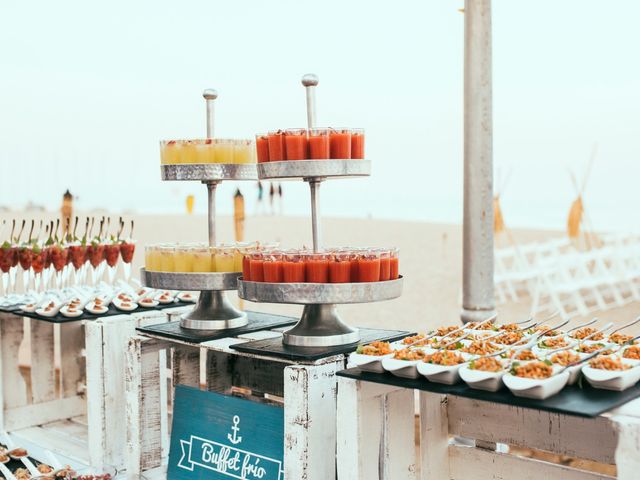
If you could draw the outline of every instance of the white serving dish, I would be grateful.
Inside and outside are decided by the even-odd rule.
[[[197,296],[189,292],[180,292],[177,296],[178,299],[184,302],[196,302],[197,298]]]
[[[145,298],[143,299],[139,299],[137,304],[141,307],[146,308],[153,308],[159,305],[159,301],[153,299]]]
[[[486,391],[495,392],[501,389],[503,385],[502,377],[505,375],[505,371],[491,372],[471,369],[468,363],[462,366],[458,371],[460,378],[472,388]]]
[[[358,367],[364,371],[376,373],[384,373],[385,371],[382,365],[382,361],[386,358],[391,358],[395,354],[391,353],[389,354],[376,356],[372,355],[367,355],[356,353],[352,353],[349,357],[349,364],[353,366]]]
[[[36,303],[29,303],[31,304],[22,305],[18,308],[21,308],[19,309],[25,312],[31,313],[35,312],[38,308]]]
[[[569,380],[570,374],[569,370],[565,370],[560,373],[554,374],[550,377],[546,379],[535,379],[518,377],[510,373],[505,374],[502,379],[504,383],[515,396],[541,400],[548,398],[556,394],[562,390]],[[554,371],[560,370],[561,367],[554,366]]]
[[[97,315],[103,314],[107,312],[109,307],[102,305],[98,307],[97,308],[94,302],[90,302],[85,306],[85,310],[92,314]]]
[[[113,305],[119,310],[128,312],[136,310],[138,307],[137,303],[133,302],[129,302],[119,301],[114,300]],[[124,305],[129,305],[127,306]]]
[[[409,361],[396,359],[392,357],[388,357],[383,359],[381,363],[383,369],[388,372],[394,375],[402,378],[415,379],[419,377],[420,375],[417,369],[417,365],[423,361],[421,360]]]
[[[36,313],[41,316],[48,317],[52,317],[56,316],[60,309],[60,305],[56,305],[56,306],[48,311],[45,311],[45,307],[41,307],[35,310],[35,314]]]
[[[587,365],[583,367],[582,372],[589,383],[595,388],[617,391],[622,391],[636,384],[640,379],[640,367],[626,359],[622,359],[623,364],[631,365],[633,368],[621,371],[613,371],[601,369],[597,369]]]
[[[459,369],[464,364],[460,364],[452,366],[445,366],[424,362],[420,362],[417,366],[418,372],[432,382],[452,385],[460,381]]]
[[[174,303],[175,300],[173,296],[167,292],[163,292],[154,297],[154,300],[158,301],[161,304],[169,304]]]
[[[73,312],[70,311],[68,305],[64,305],[64,306],[60,308],[60,313],[64,316],[70,318],[75,318],[80,316],[84,313],[83,312],[82,308],[79,306],[76,307]]]

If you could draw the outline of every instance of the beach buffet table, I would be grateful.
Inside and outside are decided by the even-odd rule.
[[[140,327],[130,341],[126,359],[127,437],[127,477],[134,478],[257,478],[325,479],[335,477],[336,422],[336,372],[346,367],[346,356],[362,342],[398,340],[411,332],[357,328],[347,325],[339,315],[338,305],[389,300],[401,296],[403,280],[398,271],[398,255],[394,249],[335,249],[329,254],[321,246],[319,198],[321,182],[370,176],[371,162],[364,158],[364,133],[358,129],[337,131],[315,128],[315,75],[305,75],[302,80],[307,94],[308,129],[277,130],[256,138],[257,162],[223,163],[214,160],[228,144],[233,144],[236,161],[237,145],[254,145],[251,141],[214,139],[214,89],[203,92],[207,105],[207,139],[162,142],[162,179],[166,181],[201,181],[209,191],[209,246],[148,246],[141,280],[149,288],[201,291],[195,308],[176,321]],[[237,244],[231,249],[216,242],[215,194],[217,185],[225,180],[303,180],[310,186],[313,249],[284,250],[260,244]],[[235,309],[226,299],[223,292],[237,289],[239,298],[250,302],[298,304],[304,306],[300,319]],[[201,268],[200,252],[214,260],[213,268]]]

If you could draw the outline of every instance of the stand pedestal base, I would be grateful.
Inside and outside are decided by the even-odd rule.
[[[226,297],[224,291],[213,290],[215,291],[202,291],[194,310],[182,316],[180,323],[181,327],[189,329],[200,330],[221,330],[242,327],[248,323],[248,317],[245,313],[235,308]]]
[[[301,320],[291,329],[283,333],[283,343],[287,345],[307,347],[324,347],[351,344],[359,341],[360,335],[358,330],[347,325],[341,320],[337,311],[336,305],[330,304],[305,305]]]

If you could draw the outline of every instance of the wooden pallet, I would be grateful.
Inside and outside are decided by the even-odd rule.
[[[511,454],[508,445],[547,452],[617,466],[617,478],[624,480],[637,479],[640,468],[640,398],[599,417],[585,418],[447,395],[426,392],[338,377],[337,436],[337,463],[338,479],[360,480],[375,478],[384,479],[463,480],[516,478],[520,480],[590,480],[616,478],[609,475],[575,468],[569,466]],[[420,418],[419,431],[416,438],[414,416],[417,410]]]
[[[128,478],[164,478],[168,454],[172,385],[183,384],[225,394],[241,393],[254,401],[278,403],[284,407],[285,428],[284,449],[285,479],[326,480],[335,476],[336,414],[336,372],[345,367],[345,355],[335,355],[314,361],[300,362],[239,352],[229,348],[231,345],[252,340],[281,337],[283,328],[261,331],[240,336],[196,344],[148,335],[137,335],[131,338],[127,355],[126,389],[127,393],[128,460],[127,471]],[[163,375],[170,366],[170,381]]]
[[[143,311],[91,320],[69,322],[60,325],[7,313],[0,313],[0,430],[7,433],[15,445],[25,446],[35,458],[45,459],[53,452],[62,464],[70,464],[77,467],[111,465],[121,469],[124,465],[126,445],[124,380],[125,372],[124,360],[129,338],[133,335],[137,326],[167,321],[168,315],[183,313],[185,307],[160,311]],[[19,365],[19,350],[23,342],[29,346],[30,367],[25,369]],[[60,352],[59,366],[55,357],[56,350]]]

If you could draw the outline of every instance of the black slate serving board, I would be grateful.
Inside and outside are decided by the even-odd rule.
[[[376,340],[389,341],[396,341],[414,333],[403,331],[360,328],[360,332],[361,338],[359,342],[350,344],[330,347],[300,347],[284,345],[281,338],[275,338],[248,342],[239,344],[231,345],[230,348],[246,353],[278,357],[296,361],[312,361],[331,356],[349,353],[355,351],[358,345],[369,343]]]
[[[622,392],[618,392],[596,389],[590,386],[585,379],[582,383],[582,388],[577,385],[566,386],[561,392],[545,400],[528,399],[514,396],[506,387],[495,393],[472,389],[463,382],[455,385],[446,385],[430,382],[421,377],[417,379],[405,379],[397,377],[389,373],[376,373],[364,372],[357,368],[352,368],[337,372],[338,376],[364,381],[420,390],[442,394],[450,394],[468,398],[545,411],[583,417],[595,417],[612,409],[620,406],[640,396],[640,383]]]
[[[93,320],[104,317],[142,312],[146,311],[163,310],[169,308],[183,307],[196,304],[188,302],[177,301],[170,304],[160,304],[154,308],[139,307],[135,310],[131,312],[122,311],[117,309],[111,303],[107,312],[97,315],[86,312],[84,312],[81,316],[72,318],[66,317],[59,313],[53,317],[47,317],[36,314],[38,313],[25,312],[19,309],[0,309],[0,310],[20,316],[27,317],[46,322],[59,324],[84,320]]]
[[[299,319],[290,317],[257,312],[247,312],[249,323],[242,327],[232,329],[215,331],[207,330],[195,330],[182,328],[179,321],[153,325],[137,328],[138,331],[156,336],[193,343],[197,343],[231,337],[262,330],[271,329],[295,324]]]

